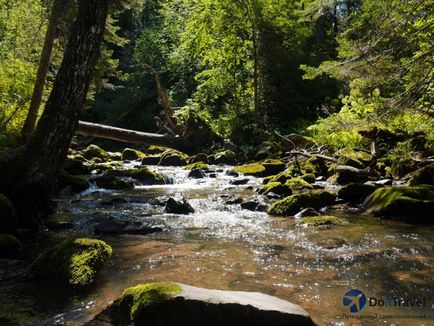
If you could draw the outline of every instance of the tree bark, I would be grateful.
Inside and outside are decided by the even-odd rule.
[[[66,157],[69,145],[75,131],[91,80],[94,68],[98,58],[108,11],[109,0],[79,0],[77,17],[72,27],[70,36],[66,50],[51,93],[42,116],[34,133],[24,151],[25,173],[21,180],[25,186],[33,186],[40,189],[41,193],[48,193],[51,189]]]
[[[44,43],[38,68],[33,92],[29,108],[28,114],[22,129],[21,135],[23,142],[26,142],[34,131],[42,99],[45,83],[45,82],[49,67],[52,50],[56,33],[56,29],[59,23],[63,6],[64,0],[54,0],[51,10]]]
[[[124,142],[138,144],[149,144],[182,150],[189,146],[184,143],[182,138],[175,137],[158,134],[148,133],[125,129],[92,123],[80,121],[75,132],[80,135],[109,139]]]

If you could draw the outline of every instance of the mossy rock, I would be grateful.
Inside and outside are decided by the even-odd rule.
[[[122,159],[125,160],[132,161],[141,159],[146,156],[145,155],[145,154],[140,151],[133,149],[129,148],[125,148],[122,153]]]
[[[313,186],[308,182],[303,179],[304,178],[299,177],[295,177],[290,179],[285,182],[285,186],[293,190],[300,190],[305,189],[312,190],[313,188]]]
[[[22,245],[20,241],[14,236],[9,234],[2,234],[4,233],[0,234],[0,257],[4,258],[5,257],[11,257],[17,254],[21,251],[22,247]]]
[[[231,165],[235,164],[237,160],[237,156],[235,152],[231,150],[226,150],[214,154],[212,159],[214,164],[226,164]]]
[[[161,159],[161,155],[149,155],[151,156],[146,156],[142,158],[141,164],[144,165],[158,165]]]
[[[265,168],[267,175],[274,175],[278,173],[283,172],[286,168],[286,163],[280,160],[274,159],[270,159],[266,160],[261,163]]]
[[[292,178],[292,174],[288,172],[282,172],[278,174],[266,177],[263,180],[263,184],[265,184],[273,182],[278,182],[283,184],[288,180]]]
[[[116,313],[110,315],[113,322],[120,325],[148,325],[150,317],[159,320],[153,313],[156,307],[169,301],[174,299],[174,296],[182,291],[182,287],[176,283],[162,282],[157,283],[151,283],[140,285],[126,289],[123,293],[120,299],[115,302],[112,311]]]
[[[283,197],[288,196],[292,194],[292,191],[290,187],[279,182],[270,182],[260,188],[258,192],[260,194],[266,195],[270,193],[273,193]]]
[[[208,160],[208,155],[204,153],[199,153],[199,154],[192,156],[189,158],[188,163],[189,165],[195,163],[201,162],[205,163],[209,163]]]
[[[165,184],[165,180],[163,176],[145,167],[136,169],[118,170],[110,170],[105,172],[103,176],[114,177],[129,177],[137,180],[146,185]]]
[[[315,175],[311,173],[307,173],[307,174],[302,175],[300,178],[309,183],[313,183],[317,180],[316,179]]]
[[[163,153],[160,160],[158,164],[162,166],[183,166],[187,165],[188,155],[175,150],[167,150],[167,151]]]
[[[63,168],[64,171],[71,175],[79,175],[90,174],[92,170],[91,166],[88,164],[84,164],[88,161],[83,158],[83,160],[75,158],[75,157],[68,156],[64,163]]]
[[[150,155],[157,154],[161,154],[167,151],[167,150],[171,150],[168,148],[159,146],[151,145],[145,150],[146,154],[152,154]]]
[[[81,192],[88,189],[90,185],[86,178],[77,176],[70,175],[67,173],[61,173],[57,181],[58,186],[60,190],[65,188],[69,186],[74,192]]]
[[[98,273],[110,257],[112,252],[112,248],[104,242],[100,240],[85,238],[66,240],[40,254],[32,264],[29,269],[30,274],[36,278],[49,280],[72,289],[79,289],[87,286],[93,283]]]
[[[104,150],[96,145],[92,144],[85,149],[84,149],[82,153],[84,157],[88,160],[93,160],[91,159],[98,158],[102,160],[102,161],[106,161],[110,160],[110,155]]]
[[[234,167],[234,171],[245,175],[249,175],[253,176],[258,177],[266,176],[266,169],[262,164],[256,163],[252,163],[254,164],[248,164]]]
[[[377,189],[378,189],[378,186],[374,184],[367,184],[353,183],[355,184],[350,184],[343,187],[339,190],[338,194],[339,198],[340,198],[351,203],[358,203],[362,202]]]
[[[423,184],[434,185],[434,164],[433,164],[426,166],[417,170],[412,173],[411,174],[411,178],[409,182],[410,187],[411,186],[421,185]]]
[[[18,221],[16,211],[14,206],[10,200],[9,199],[9,198],[0,193],[0,232],[10,233],[14,232],[17,226]]]
[[[193,169],[207,170],[208,168],[208,164],[204,162],[197,162],[189,164],[184,168],[187,170],[195,170]]]
[[[381,216],[387,218],[396,218],[400,219],[403,218],[409,222],[434,224],[433,214],[434,208],[434,186],[428,185],[420,185],[418,186],[392,187],[382,188],[378,189],[366,199],[365,203],[364,203],[368,210],[377,216]]]
[[[319,209],[326,206],[330,205],[334,203],[336,198],[334,194],[326,191],[316,190],[310,192],[300,193],[289,196],[270,205],[267,211],[269,215],[284,216],[293,216],[302,209],[310,207],[314,209]]]
[[[337,154],[339,157],[339,164],[342,165],[346,165],[362,169],[368,166],[372,160],[373,158],[371,154],[367,152],[350,148],[345,148],[338,151]]]
[[[325,216],[320,216],[304,217],[302,221],[303,224],[309,226],[313,226],[317,227],[324,226],[333,226],[344,225],[350,223],[346,219],[334,216],[329,216],[323,215]]]
[[[125,190],[134,188],[134,185],[130,182],[124,180],[118,177],[112,176],[98,176],[93,179],[98,187],[105,189],[114,190]]]
[[[312,156],[306,161],[302,164],[302,170],[307,174],[312,174],[317,177],[320,176],[326,176],[327,174],[328,169],[327,165],[324,160],[319,158],[316,156]]]

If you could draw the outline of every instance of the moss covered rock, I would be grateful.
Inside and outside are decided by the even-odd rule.
[[[302,169],[305,173],[309,174],[313,174],[315,176],[326,176],[327,174],[328,168],[324,160],[319,158],[316,156],[311,156],[307,161],[302,164]]]
[[[314,183],[316,180],[315,175],[311,173],[306,173],[308,174],[303,174],[300,178],[309,183]]]
[[[234,167],[234,171],[246,175],[250,175],[258,177],[265,176],[267,175],[266,169],[262,164],[256,163],[251,163],[253,164],[248,164]]]
[[[226,150],[217,153],[213,155],[213,163],[218,164],[227,164],[231,165],[235,164],[237,160],[237,156],[234,151],[230,150]]]
[[[66,188],[64,187],[69,187],[75,192],[81,192],[89,188],[90,185],[86,178],[70,175],[67,173],[62,173],[59,175],[58,182],[57,180],[59,190]]]
[[[269,215],[286,216],[290,216],[294,215],[302,209],[305,208],[310,207],[315,209],[319,209],[326,206],[334,203],[336,198],[332,193],[325,191],[315,190],[309,192],[301,193],[289,196],[270,205],[267,211]]]
[[[140,151],[133,149],[129,148],[125,148],[122,153],[122,159],[132,161],[141,159],[146,156],[145,155],[145,154]]]
[[[82,153],[84,157],[88,160],[95,159],[93,158],[98,158],[102,160],[102,161],[106,161],[110,160],[110,155],[104,150],[96,145],[92,145],[89,145]]]
[[[4,194],[0,194],[0,232],[6,232],[4,233],[14,232],[17,226],[18,221],[16,211],[14,206],[7,196],[2,195]]]
[[[188,163],[189,165],[195,163],[201,162],[206,163],[208,163],[208,155],[204,153],[199,153],[199,154],[192,156],[188,159]]]
[[[310,190],[314,188],[313,187],[310,183],[306,181],[301,177],[295,177],[290,179],[285,182],[285,186],[293,190],[299,190],[306,189]]]
[[[302,223],[308,226],[317,226],[315,227],[322,226],[344,225],[350,223],[346,219],[334,216],[329,216],[323,215],[325,216],[317,216],[307,217],[303,218]]]
[[[163,153],[159,162],[159,165],[164,166],[183,166],[187,165],[188,155],[185,154],[175,150],[168,150]]]
[[[350,184],[343,187],[339,190],[338,194],[339,198],[352,203],[360,203],[362,202],[371,194],[377,189],[378,189],[378,186],[374,184],[367,184],[353,183],[355,184]]]
[[[362,169],[368,166],[369,165],[373,158],[371,154],[365,151],[352,149],[353,148],[345,148],[338,151],[337,154],[339,157],[339,164],[344,165],[346,165]]]
[[[191,170],[195,169],[206,170],[208,169],[208,164],[204,162],[200,161],[201,162],[197,162],[189,164],[186,166],[185,167],[186,170]]]
[[[98,176],[93,179],[98,187],[105,189],[114,190],[125,190],[134,188],[134,187],[133,183],[129,182],[118,177],[112,176]]]
[[[86,238],[80,239],[66,240],[40,254],[32,264],[29,269],[30,274],[36,278],[45,279],[61,284],[69,288],[76,289],[82,288],[93,283],[98,273],[110,257],[113,249],[103,241]]]
[[[434,164],[432,164],[425,167],[421,168],[417,170],[411,174],[411,178],[409,184],[410,185],[412,186],[419,185],[423,184],[434,185]]]
[[[275,182],[284,183],[288,180],[292,178],[292,174],[289,172],[282,172],[276,175],[269,176],[263,179],[263,183],[266,184],[271,182]]]
[[[378,189],[365,200],[365,205],[370,212],[377,216],[382,216],[388,218],[403,218],[411,222],[434,223],[433,217],[434,205],[434,186],[428,185],[420,185],[418,186],[392,187],[382,188]]]
[[[165,180],[163,176],[145,167],[136,169],[118,170],[110,170],[105,172],[103,176],[116,177],[129,177],[135,179],[139,181],[143,184],[147,185],[164,184]]]
[[[13,256],[17,254],[21,251],[22,247],[22,245],[20,241],[14,236],[9,234],[0,234],[0,257],[9,257]]]
[[[267,160],[266,160],[261,163],[264,167],[266,171],[267,175],[274,175],[278,173],[283,172],[286,168],[286,163],[280,160],[274,159],[269,159]]]
[[[279,182],[270,182],[263,186],[258,190],[259,194],[268,195],[266,194],[272,193],[276,194],[280,196],[288,196],[292,194],[292,192],[291,188]]]
[[[147,156],[147,155],[143,157],[141,163],[143,165],[158,165],[161,159],[161,155],[151,155]]]

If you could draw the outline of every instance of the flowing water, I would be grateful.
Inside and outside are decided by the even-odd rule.
[[[25,265],[20,261],[0,261],[0,316],[8,311],[21,313],[35,325],[82,325],[120,295],[123,289],[142,283],[154,281],[176,281],[200,287],[229,290],[257,291],[277,296],[298,304],[307,310],[317,324],[325,325],[434,325],[434,257],[433,250],[434,230],[432,226],[413,226],[401,223],[381,220],[344,210],[333,213],[349,218],[351,224],[329,228],[305,227],[296,219],[270,217],[266,213],[244,210],[238,205],[224,204],[230,199],[239,197],[251,199],[256,196],[254,189],[261,185],[262,179],[250,178],[247,185],[233,186],[230,182],[235,178],[225,175],[225,168],[217,167],[216,178],[187,179],[188,172],[180,168],[152,167],[173,179],[173,184],[161,186],[137,186],[134,190],[115,192],[93,188],[78,196],[58,199],[58,213],[72,215],[75,227],[72,231],[44,232],[41,242],[55,241],[76,236],[92,236],[93,227],[100,221],[109,218],[113,219],[139,221],[163,228],[163,232],[141,236],[137,235],[99,236],[113,247],[113,257],[101,272],[95,285],[85,293],[71,298],[63,290],[44,283],[35,282],[25,277]],[[368,298],[425,298],[425,307],[368,306],[359,314],[350,314],[342,302],[345,292],[353,288],[362,290]],[[195,213],[188,215],[165,214],[163,204],[169,196],[177,198],[185,197],[195,209]],[[345,320],[346,314],[360,319]]]

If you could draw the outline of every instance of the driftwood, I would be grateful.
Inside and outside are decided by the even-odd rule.
[[[75,133],[84,136],[103,138],[113,140],[135,144],[147,144],[167,147],[180,150],[184,150],[189,147],[189,144],[185,143],[182,138],[158,134],[142,132],[92,123],[81,121],[80,120]]]

